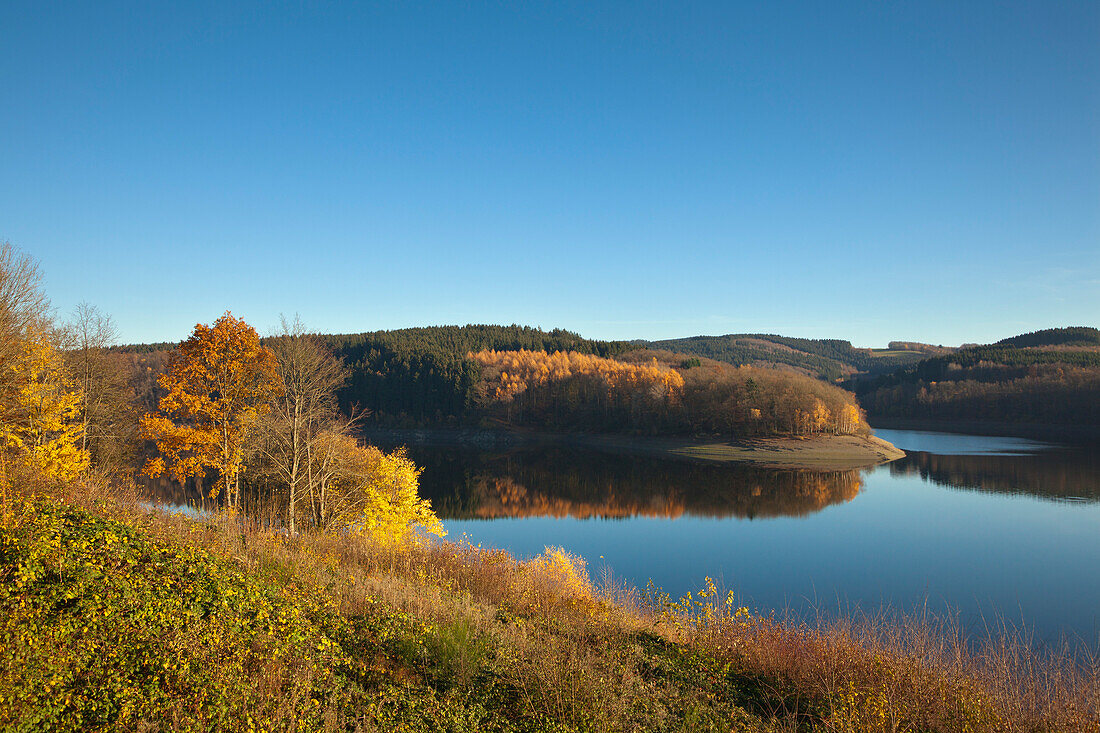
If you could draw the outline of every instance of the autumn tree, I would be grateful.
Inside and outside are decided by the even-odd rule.
[[[509,419],[544,421],[554,425],[577,423],[596,426],[640,428],[652,416],[664,413],[681,398],[684,379],[678,371],[654,362],[636,364],[575,352],[548,353],[523,349],[516,351],[483,351],[468,356],[482,367],[480,404],[502,407]]]
[[[59,348],[58,335],[49,316],[49,303],[40,287],[41,275],[33,259],[17,250],[8,242],[0,245],[0,448],[4,453],[22,456],[51,476],[64,479],[73,477],[88,465],[87,453],[81,448],[82,431],[77,409],[80,396],[67,371]]]
[[[24,344],[19,366],[20,380],[18,390],[21,412],[3,425],[4,439],[7,445],[23,452],[30,457],[31,461],[48,475],[62,479],[71,479],[86,469],[89,461],[87,452],[80,447],[83,432],[79,414],[80,393],[73,384],[53,334],[45,334]]]
[[[246,444],[258,421],[281,391],[274,356],[261,345],[256,331],[242,320],[234,318],[228,311],[211,326],[198,324],[190,338],[180,344],[170,359],[167,371],[158,381],[165,392],[159,403],[159,413],[145,414],[140,423],[143,436],[154,441],[161,455],[147,462],[145,473],[153,478],[167,471],[181,482],[189,476],[202,476],[209,467],[217,470],[218,478],[212,496],[225,490],[230,506],[240,506],[240,481]]]
[[[134,445],[139,414],[136,407],[136,395],[128,379],[129,368],[123,355],[109,353],[108,348],[117,340],[117,332],[110,317],[92,305],[82,302],[76,307],[70,320],[63,326],[66,362],[80,395],[78,411],[82,427],[81,448],[87,450],[93,463],[105,468],[118,468],[129,463]]]
[[[425,539],[425,533],[441,536],[445,533],[429,502],[418,495],[420,469],[409,459],[403,448],[388,454],[373,446],[360,446],[352,436],[326,431],[320,435],[311,459],[315,464],[311,472],[317,481],[309,493],[314,525],[323,530],[350,532],[366,535],[383,544],[419,543]]]
[[[753,435],[841,433],[865,433],[868,429],[853,395],[835,386],[791,371],[741,367],[695,358],[691,369],[673,367],[686,361],[685,356],[664,351],[636,350],[612,359],[572,352],[484,351],[468,355],[482,368],[475,401],[488,413],[518,424],[659,433],[728,433],[732,438]]]
[[[341,362],[331,355],[319,338],[308,333],[296,316],[292,322],[281,318],[281,332],[269,342],[281,390],[264,422],[262,450],[276,479],[287,487],[287,516],[290,533],[297,532],[297,507],[302,498],[315,489],[320,477],[313,475],[318,463],[312,459],[320,450],[320,436],[325,433],[343,433],[350,429],[352,420],[340,415],[337,404],[337,390],[345,383],[346,373]]]
[[[49,302],[40,289],[41,275],[33,259],[22,253],[6,241],[0,247],[0,423],[8,427],[24,415],[24,402],[20,391],[27,378],[23,368],[28,344],[42,339],[49,329],[48,316]]]

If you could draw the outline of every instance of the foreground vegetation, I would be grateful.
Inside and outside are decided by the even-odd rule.
[[[1100,730],[1100,669],[1056,653],[1037,653],[1021,644],[993,642],[970,649],[954,634],[918,619],[787,624],[748,612],[704,579],[701,593],[678,600],[619,586],[610,577],[592,584],[581,561],[557,549],[523,563],[503,553],[457,544],[382,546],[366,537],[313,533],[291,537],[222,513],[195,519],[143,509],[100,482],[46,482],[35,469],[6,466],[0,535],[0,727],[10,730],[249,730],[574,731],[669,730],[1026,731]]]

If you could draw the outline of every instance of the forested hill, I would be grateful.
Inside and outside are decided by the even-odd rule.
[[[648,342],[634,342],[648,348],[690,354],[732,364],[793,369],[830,381],[858,373],[882,374],[951,349],[907,342],[892,342],[890,349],[855,348],[849,341],[830,339],[806,339],[767,334],[731,334],[722,336],[704,336]]]
[[[706,358],[663,351],[639,351],[628,343],[590,340],[560,328],[550,331],[520,326],[471,325],[430,327],[352,334],[318,336],[330,352],[345,364],[348,379],[338,394],[343,411],[364,414],[372,423],[402,427],[470,423],[485,419],[521,426],[619,432],[679,433],[735,431],[754,435],[858,432],[866,427],[850,394],[793,370],[740,370]],[[159,398],[156,377],[164,369],[170,350],[159,345],[118,348],[128,360],[145,409],[154,409]]]
[[[1100,330],[1090,327],[1068,327],[1048,329],[1032,332],[1013,337],[1000,340],[993,346],[1010,347],[1055,347],[1059,346],[1088,348],[1093,347],[1100,347]]]
[[[625,343],[590,340],[560,328],[549,331],[525,326],[468,325],[425,327],[351,334],[319,334],[323,344],[348,367],[348,380],[339,395],[342,410],[368,413],[371,419],[391,424],[421,425],[454,422],[469,415],[474,388],[480,376],[480,367],[467,355],[486,350],[570,351],[606,357],[621,353],[629,347]],[[146,410],[154,410],[161,394],[156,379],[164,369],[175,342],[111,347],[111,351],[128,362],[135,388]]]
[[[992,344],[955,349],[911,342],[892,342],[886,350],[856,348],[845,340],[818,340],[756,334],[699,337],[653,342],[614,342],[591,340],[563,329],[545,330],[523,326],[469,325],[429,327],[351,334],[321,336],[327,347],[348,366],[349,378],[340,396],[343,409],[367,411],[373,420],[391,425],[447,424],[475,419],[482,368],[470,355],[488,351],[572,352],[602,357],[619,357],[642,346],[733,364],[777,368],[804,373],[831,382],[847,376],[846,387],[855,392],[870,416],[940,421],[973,420],[1078,425],[1088,421],[1100,424],[1100,330],[1084,327],[1051,329],[1007,338]],[[156,378],[174,344],[116,347],[132,364],[135,384],[147,410],[157,404]],[[692,367],[687,361],[675,367]]]
[[[526,326],[467,325],[414,328],[347,335],[327,335],[322,338],[349,369],[350,377],[341,395],[342,407],[368,409],[378,418],[406,420],[412,423],[437,422],[457,419],[467,414],[472,403],[473,390],[480,376],[480,367],[468,357],[469,353],[491,350],[571,351],[605,357],[624,352],[626,343],[589,340],[561,328],[548,331]]]
[[[1023,424],[1078,426],[1100,425],[1100,331],[1086,326],[1039,331],[1001,340],[993,344],[962,348],[952,354],[928,359],[873,379],[854,380],[849,383],[872,418],[878,417],[941,421],[984,421]]]

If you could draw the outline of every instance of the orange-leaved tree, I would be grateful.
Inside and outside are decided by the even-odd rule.
[[[170,359],[167,371],[158,381],[166,393],[159,401],[159,413],[147,413],[140,422],[143,436],[154,441],[161,455],[147,462],[144,473],[155,478],[167,471],[180,482],[191,476],[204,474],[208,468],[217,469],[218,477],[212,496],[224,490],[230,506],[239,505],[239,488],[246,442],[258,418],[269,409],[271,400],[278,396],[280,389],[273,354],[261,345],[256,331],[242,320],[235,318],[227,311],[212,327],[199,323],[190,338],[181,343]]]

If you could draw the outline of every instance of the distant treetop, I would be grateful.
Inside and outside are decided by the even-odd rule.
[[[1100,330],[1091,327],[1077,326],[1073,327],[1044,329],[1000,340],[994,345],[1001,346],[1027,347],[1044,346],[1100,346]]]

